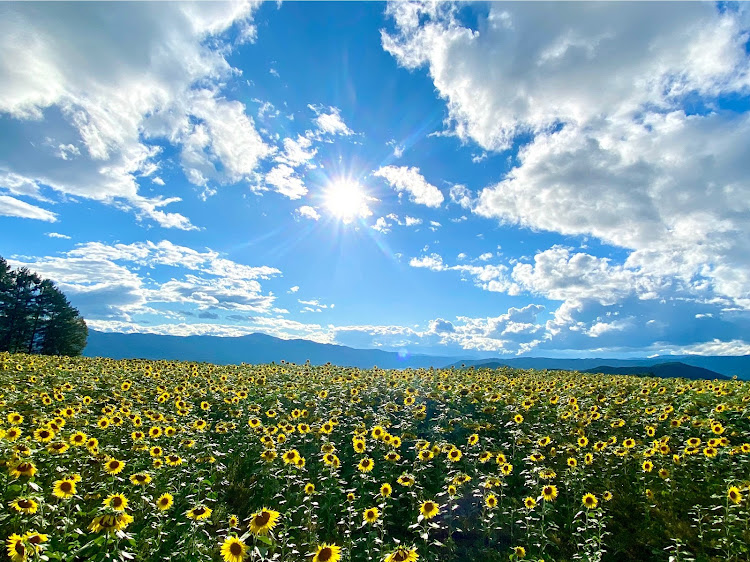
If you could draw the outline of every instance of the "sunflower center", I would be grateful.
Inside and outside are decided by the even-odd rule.
[[[255,525],[259,527],[263,527],[267,525],[270,520],[270,513],[265,511],[255,516],[254,521]]]
[[[332,558],[332,553],[333,555],[332,549],[328,547],[324,547],[320,552],[318,556],[318,560],[322,562],[326,562]]]
[[[20,499],[17,503],[18,506],[23,509],[27,509],[32,507],[33,505],[31,501],[27,499]]]
[[[123,503],[123,499],[119,497],[115,497],[112,501],[112,507],[116,508],[121,507]]]
[[[204,507],[199,507],[194,510],[194,514],[197,516],[203,515],[205,512],[206,511]]]
[[[72,489],[72,483],[67,481],[65,481],[60,484],[60,489],[65,493],[71,493]]]
[[[26,550],[25,546],[19,541],[15,545],[14,549],[16,553],[20,556],[25,558],[25,554]]]
[[[392,559],[394,562],[403,562],[407,560],[408,558],[408,553],[404,551],[400,550],[394,554],[394,555]]]
[[[229,549],[230,553],[234,556],[240,556],[242,553],[242,546],[239,542],[235,542],[233,543],[232,543]]]

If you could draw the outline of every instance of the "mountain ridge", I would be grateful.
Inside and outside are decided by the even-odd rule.
[[[104,356],[118,359],[131,358],[181,360],[209,362],[220,364],[288,362],[302,363],[309,359],[312,364],[321,365],[329,362],[338,365],[365,368],[376,366],[383,368],[440,368],[495,364],[514,368],[583,371],[604,367],[651,367],[658,364],[679,362],[694,367],[702,368],[729,377],[750,378],[750,356],[659,356],[639,359],[522,357],[477,359],[425,354],[410,354],[374,349],[359,349],[336,344],[319,343],[303,339],[283,339],[260,333],[234,337],[224,337],[204,335],[180,336],[136,333],[130,334],[90,330],[88,343],[84,351],[85,356]]]

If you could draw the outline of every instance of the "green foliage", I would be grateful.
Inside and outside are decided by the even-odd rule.
[[[80,355],[86,344],[88,330],[84,320],[76,309],[72,307],[62,292],[49,279],[44,279],[24,268],[12,270],[5,260],[0,257],[0,351],[35,353],[72,356]]]

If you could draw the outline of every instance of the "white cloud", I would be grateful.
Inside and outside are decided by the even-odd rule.
[[[27,218],[49,222],[57,222],[57,215],[40,207],[33,205],[7,195],[0,195],[0,215]]]
[[[407,227],[414,226],[422,224],[422,219],[413,217],[407,215],[406,217],[405,215],[405,224]]]
[[[465,185],[457,184],[452,186],[449,193],[451,201],[459,205],[464,208],[470,209],[473,205],[476,197],[474,193],[469,190]],[[462,220],[467,220],[464,216]]]
[[[16,258],[8,260],[16,266],[23,265],[56,282],[87,319],[131,320],[138,314],[171,314],[174,310],[158,310],[149,305],[156,303],[191,305],[202,311],[231,310],[269,313],[276,298],[271,294],[264,294],[259,280],[264,280],[281,274],[278,269],[266,266],[249,266],[228,260],[212,250],[200,251],[166,241],[156,243],[148,242],[109,245],[97,242],[82,244],[58,257]],[[139,274],[144,269],[153,270],[159,267],[183,268],[191,272],[180,278],[157,281],[155,276]]]
[[[382,233],[386,233],[390,232],[391,224],[387,222],[385,217],[379,217],[376,222],[370,227]]]
[[[285,164],[279,164],[265,175],[265,182],[269,185],[273,186],[277,192],[293,200],[299,199],[308,193],[308,191],[301,178],[297,176],[294,169]]]
[[[45,234],[49,237],[51,238],[66,239],[71,239],[71,237],[67,235],[55,232],[50,232]]]
[[[483,261],[487,261],[493,258],[494,254],[491,252],[487,252],[482,254],[478,257],[478,260]]]
[[[324,108],[323,106],[308,105],[308,107],[316,113],[314,121],[317,124],[317,132],[328,135],[335,135],[350,136],[355,133],[345,124],[340,114],[340,109],[333,107]]]
[[[518,133],[545,131],[559,123],[582,123],[601,115],[617,115],[651,105],[665,108],[689,92],[711,95],[723,89],[740,90],[748,85],[748,68],[742,15],[728,10],[721,14],[712,3],[694,3],[690,5],[625,3],[600,6],[588,3],[559,3],[544,11],[534,4],[489,4],[489,13],[479,21],[479,32],[462,25],[451,5],[391,3],[387,9],[398,27],[395,34],[382,33],[383,47],[408,69],[426,67],[440,95],[446,100],[454,131],[461,139],[472,139],[487,150],[508,149]]]
[[[0,166],[31,184],[44,185],[59,193],[119,205],[170,228],[192,228],[187,218],[154,208],[179,199],[162,194],[148,198],[140,193],[138,182],[157,169],[162,149],[146,142],[161,138],[179,150],[187,178],[198,186],[210,181],[233,182],[247,176],[268,150],[244,112],[244,104],[221,97],[218,84],[234,72],[224,57],[230,50],[220,35],[234,25],[246,38],[255,4],[244,2],[233,4],[184,4],[136,5],[58,4],[43,12],[31,4],[3,5],[0,21],[0,49],[6,55],[0,63],[0,80],[4,85],[0,114],[7,114],[2,134],[29,140],[12,151],[0,150]]]
[[[288,293],[294,293],[298,292],[300,287],[298,286],[292,286],[288,291]]]
[[[444,197],[438,188],[433,185],[429,184],[421,174],[419,168],[402,166],[403,167],[389,166],[385,166],[380,168],[374,172],[375,176],[384,178],[388,184],[400,194],[406,192],[412,202],[435,208],[440,206],[444,202]]]
[[[283,142],[284,148],[284,152],[276,157],[276,161],[285,163],[290,166],[295,167],[306,164],[315,157],[318,149],[312,148],[312,142],[309,138],[299,135],[296,139],[290,138],[285,138]]]
[[[549,11],[532,4],[490,4],[488,16],[480,16],[476,31],[461,24],[459,12],[449,5],[393,3],[388,8],[398,31],[382,34],[383,46],[406,68],[426,67],[440,95],[446,100],[451,131],[465,141],[473,141],[488,151],[507,150],[520,140],[524,141],[506,178],[474,195],[463,187],[451,189],[451,200],[482,216],[499,219],[502,223],[572,235],[591,236],[631,252],[623,267],[641,277],[673,276],[673,282],[697,289],[706,285],[739,308],[750,309],[750,192],[747,187],[750,122],[749,112],[722,110],[718,98],[745,95],[750,85],[750,57],[747,53],[748,11],[744,6],[724,10],[711,3],[673,4],[558,4]],[[698,108],[688,115],[684,108]]]
[[[320,214],[316,210],[316,209],[310,206],[302,206],[295,210],[295,213],[300,217],[302,217],[316,221],[320,219]]]

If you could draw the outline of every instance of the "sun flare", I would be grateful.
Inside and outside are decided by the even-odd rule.
[[[359,184],[355,182],[346,180],[332,182],[326,189],[324,194],[326,207],[332,215],[338,218],[344,222],[350,222],[357,218],[363,218],[372,214],[368,206],[368,202],[370,199]]]

